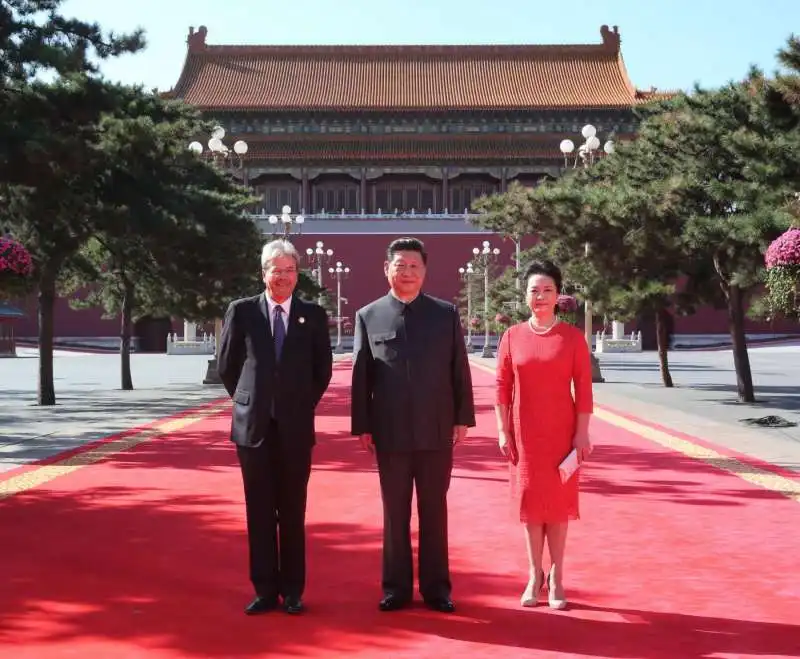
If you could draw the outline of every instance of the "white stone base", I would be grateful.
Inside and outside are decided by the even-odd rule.
[[[600,353],[619,353],[642,352],[642,338],[641,331],[631,333],[630,338],[618,338],[608,337],[604,332],[598,332],[596,336],[595,347],[595,352]]]
[[[181,337],[176,337],[175,334],[167,334],[167,355],[195,355],[199,354],[214,355],[216,351],[215,338],[205,334],[202,339],[188,340]]]

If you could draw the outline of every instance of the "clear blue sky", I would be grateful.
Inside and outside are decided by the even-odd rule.
[[[149,44],[145,52],[105,64],[102,71],[113,80],[166,90],[175,85],[183,64],[189,26],[207,25],[209,44],[364,44],[599,43],[601,24],[618,25],[622,38],[622,51],[631,80],[638,88],[689,89],[695,82],[712,87],[743,76],[752,63],[771,73],[776,67],[775,54],[793,30],[800,31],[800,0],[651,0],[395,0],[179,0],[65,0],[62,11],[67,15],[93,20],[110,29],[125,31],[140,27],[145,28]]]

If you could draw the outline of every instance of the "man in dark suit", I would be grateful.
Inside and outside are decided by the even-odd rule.
[[[284,239],[265,244],[261,259],[265,292],[256,296],[233,301],[226,312],[218,355],[218,372],[233,402],[231,438],[236,445],[244,484],[249,547],[250,575],[257,596],[244,610],[249,615],[265,612],[277,607],[281,595],[284,609],[289,613],[302,613],[302,596],[305,584],[305,518],[307,487],[310,474],[312,449],[315,442],[314,411],[328,386],[333,372],[327,313],[318,305],[292,296],[298,280],[299,256],[293,245]]]
[[[364,448],[376,453],[384,512],[382,599],[378,607],[385,612],[407,607],[413,596],[413,572],[410,530],[412,491],[416,485],[419,522],[419,591],[426,604],[441,612],[454,612],[448,560],[447,509],[446,497],[450,482],[454,446],[465,437],[467,427],[475,424],[471,378],[459,315],[453,305],[421,293],[428,257],[420,240],[403,237],[389,244],[385,269],[391,292],[359,310],[356,314],[352,380],[352,433],[359,437]]]

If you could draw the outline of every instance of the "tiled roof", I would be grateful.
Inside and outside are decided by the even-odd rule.
[[[358,111],[381,110],[498,110],[560,108],[612,108],[631,107],[637,103],[637,91],[628,78],[621,55],[619,33],[605,26],[601,28],[602,43],[588,45],[456,46],[223,46],[206,44],[207,28],[190,29],[187,57],[179,80],[171,94],[203,109],[292,111],[313,110]]]
[[[302,163],[317,162],[329,164],[338,163],[384,164],[389,163],[419,163],[428,162],[442,164],[453,162],[501,162],[505,164],[529,162],[533,160],[562,160],[563,156],[558,147],[561,137],[550,135],[538,135],[534,136],[509,134],[505,135],[472,135],[460,137],[436,137],[432,138],[399,136],[375,137],[343,137],[327,135],[324,139],[317,138],[270,138],[254,141],[248,136],[248,161],[262,161],[270,163]]]

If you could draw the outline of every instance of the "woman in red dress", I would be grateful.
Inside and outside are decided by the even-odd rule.
[[[579,518],[578,491],[578,472],[562,484],[558,466],[575,447],[579,463],[591,454],[588,426],[593,407],[591,367],[589,349],[581,332],[571,324],[558,321],[556,305],[562,282],[561,272],[553,263],[536,261],[530,265],[525,274],[527,303],[533,313],[528,321],[510,327],[502,337],[498,351],[496,373],[496,411],[500,449],[509,458],[515,515],[524,523],[530,569],[529,581],[521,598],[522,606],[535,606],[545,582],[543,567],[543,550],[546,541],[551,561],[547,582],[549,606],[562,610],[567,604],[563,584],[563,569],[568,522]]]

